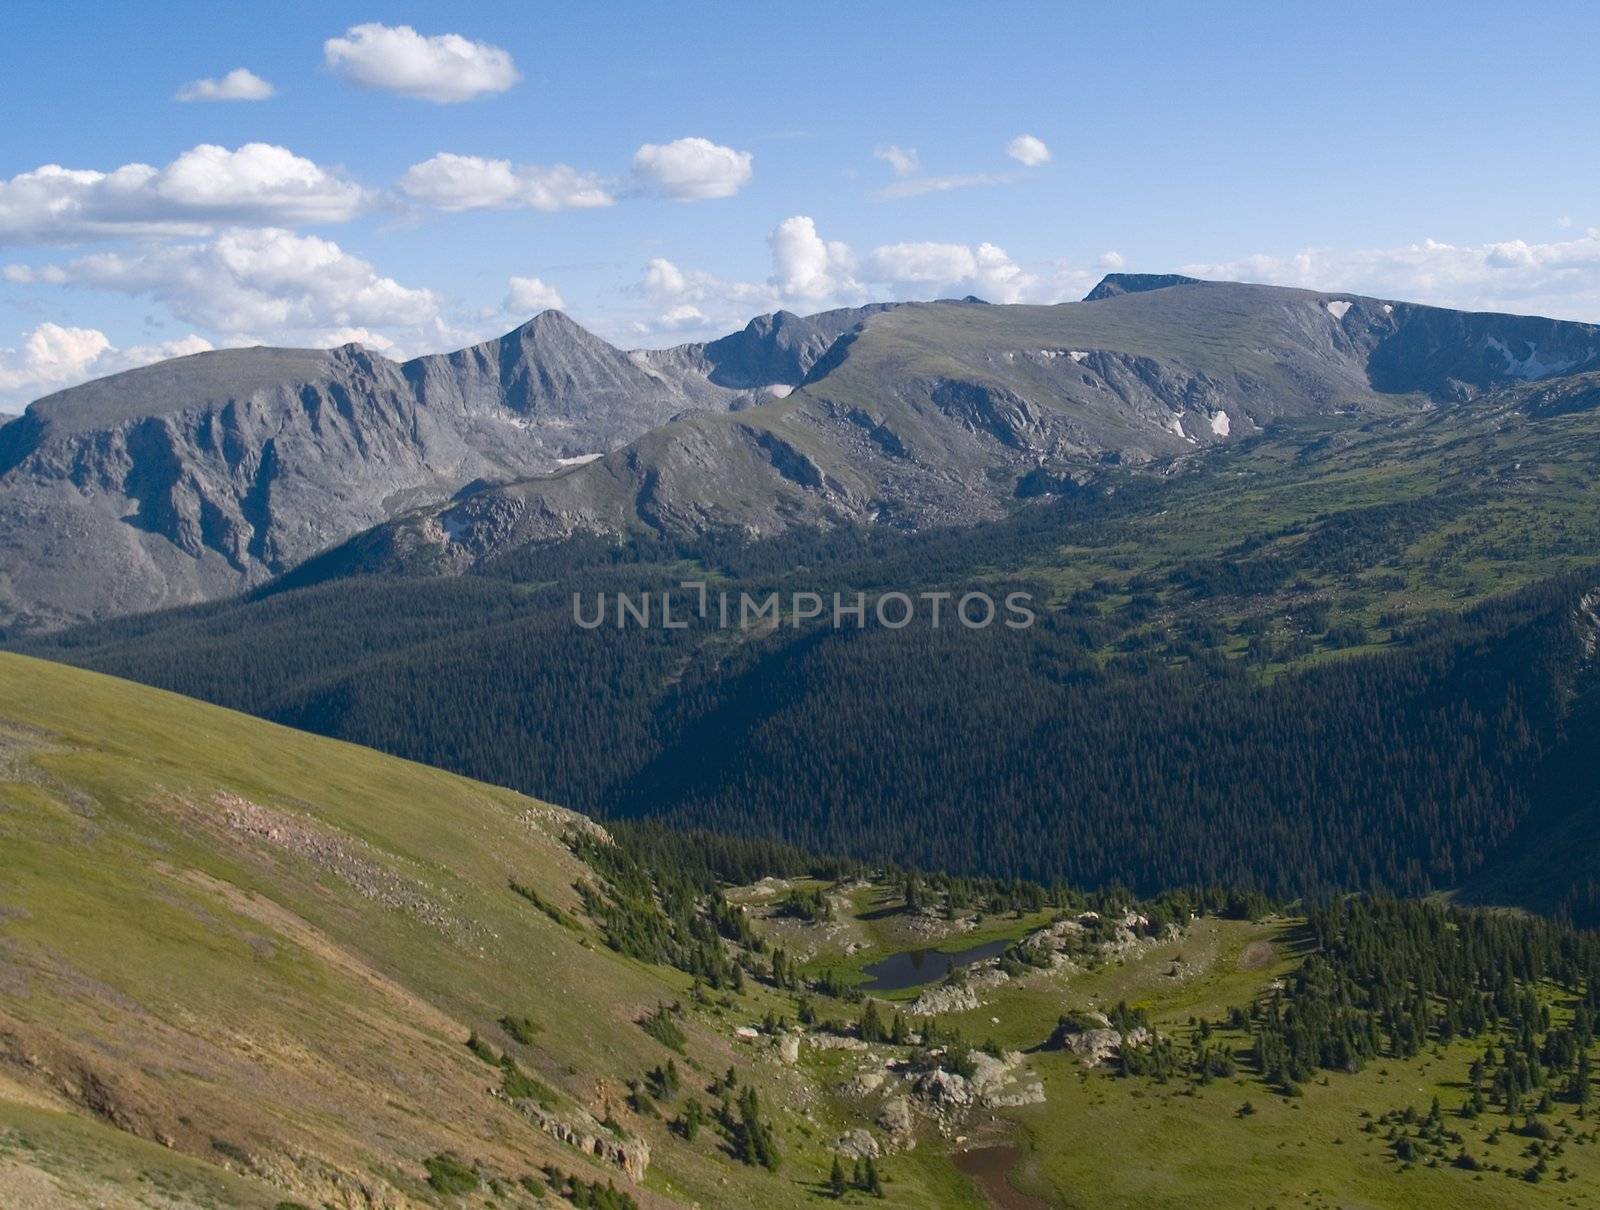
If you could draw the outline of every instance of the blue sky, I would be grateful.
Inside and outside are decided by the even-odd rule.
[[[1520,19],[1500,5],[1044,5],[564,6],[525,4],[8,4],[0,64],[0,408],[154,356],[234,343],[326,343],[355,338],[402,356],[495,335],[553,302],[621,345],[665,344],[720,333],[765,310],[973,292],[1001,302],[1077,298],[1108,268],[1195,272],[1600,321],[1600,82],[1590,60],[1600,20],[1593,6],[1550,4]],[[266,99],[177,101],[180,90],[243,69],[230,90]]]

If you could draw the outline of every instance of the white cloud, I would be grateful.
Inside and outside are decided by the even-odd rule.
[[[275,93],[274,86],[247,69],[237,68],[218,79],[204,78],[193,81],[180,88],[174,98],[181,102],[208,101],[261,101],[271,98]]]
[[[99,330],[62,326],[48,322],[39,325],[25,336],[20,348],[0,350],[0,392],[10,393],[22,390],[39,390],[81,380],[87,376],[87,367],[111,347],[109,339]]]
[[[784,299],[817,302],[856,288],[849,275],[854,266],[853,255],[844,243],[824,241],[817,232],[813,219],[806,216],[795,216],[781,221],[769,238],[774,271],[770,281]]]
[[[692,304],[684,303],[669,307],[657,316],[653,326],[661,331],[677,331],[704,326],[709,322],[708,317],[697,307]]]
[[[570,209],[610,206],[615,200],[596,176],[561,164],[552,166],[514,165],[510,162],[440,152],[428,160],[410,167],[399,181],[399,190],[414,200],[447,211],[489,208],[528,208],[548,212]]]
[[[1126,263],[1126,259],[1121,253],[1114,250],[1110,250],[1101,255],[1098,259],[1097,263],[1100,268],[1113,271],[1122,269]]]
[[[150,298],[165,304],[180,318],[216,333],[291,343],[327,343],[330,330],[353,328],[429,329],[438,326],[439,300],[431,290],[404,287],[330,241],[274,228],[233,228],[206,242],[155,245],[130,252],[105,252],[38,269],[8,265],[4,276],[13,282],[73,285]]]
[[[643,144],[633,156],[633,169],[638,178],[671,200],[692,201],[727,197],[737,193],[752,177],[752,155],[698,137],[680,138],[665,145]]]
[[[894,145],[876,146],[873,151],[874,157],[887,163],[896,177],[905,178],[916,174],[920,167],[920,156],[915,148],[904,148]]]
[[[396,342],[382,334],[363,327],[344,326],[325,330],[312,335],[306,343],[312,347],[335,348],[351,344],[358,344],[377,352],[387,354],[397,349]]]
[[[793,216],[778,224],[768,239],[773,271],[764,282],[728,280],[657,257],[647,263],[640,292],[655,308],[650,318],[633,322],[628,333],[637,337],[667,336],[682,340],[691,326],[701,336],[717,335],[744,324],[753,312],[789,308],[807,312],[877,300],[947,297],[974,294],[994,302],[1054,302],[1082,296],[1095,277],[1089,270],[1064,264],[1039,273],[1020,267],[997,245],[912,242],[882,245],[859,257],[843,242],[826,240],[809,216]]]
[[[325,63],[332,72],[362,87],[390,91],[439,103],[459,102],[510,89],[519,78],[510,54],[505,49],[452,34],[423,36],[410,26],[389,27],[376,22],[353,26],[341,37],[327,39],[324,45]]]
[[[1011,303],[1024,301],[1036,296],[1042,284],[1037,276],[1022,269],[998,246],[986,242],[973,247],[960,244],[923,242],[888,245],[874,249],[863,264],[863,274],[868,280],[910,292],[931,286],[952,294],[975,294],[992,302]]]
[[[1243,280],[1409,300],[1468,310],[1492,310],[1542,314],[1591,322],[1600,321],[1600,229],[1592,229],[1574,239],[1534,244],[1519,239],[1474,245],[1454,245],[1430,239],[1399,247],[1351,250],[1309,249],[1287,256],[1260,254],[1234,260],[1184,265],[1180,271],[1200,277]]]
[[[1016,137],[1009,142],[1006,149],[1008,156],[1029,168],[1040,166],[1050,161],[1051,154],[1046,144],[1038,138],[1030,134],[1024,134]]]
[[[977,173],[928,177],[919,177],[902,180],[874,191],[872,197],[881,200],[892,200],[971,187],[1007,185],[1013,183],[1016,178],[1006,174]]]
[[[69,327],[46,321],[25,335],[18,349],[0,348],[0,402],[16,405],[93,378],[172,357],[211,350],[211,343],[193,334],[171,342],[117,349],[103,332],[96,329]]]
[[[136,163],[105,172],[46,165],[0,182],[0,243],[60,242],[117,236],[197,235],[222,222],[302,223],[346,221],[362,209],[368,200],[362,188],[280,146],[249,142],[234,151],[206,143],[185,151],[163,169]]]
[[[656,310],[649,320],[633,322],[629,330],[635,334],[681,331],[698,323],[707,332],[720,332],[745,323],[752,313],[781,305],[781,294],[769,283],[752,283],[721,279],[704,271],[683,269],[669,260],[657,256],[647,263],[640,291]],[[698,304],[714,307],[715,317],[708,316]]]
[[[690,279],[679,267],[667,259],[658,257],[650,260],[646,266],[644,289],[649,296],[656,299],[668,299],[690,297],[696,288],[691,286]]]
[[[561,309],[564,305],[561,295],[557,289],[537,277],[512,276],[509,280],[509,290],[503,305],[504,310],[523,315],[530,315],[550,309]]]
[[[976,256],[968,245],[930,242],[907,242],[877,247],[867,258],[866,271],[869,276],[880,281],[921,284],[952,282],[971,276],[976,268]]]

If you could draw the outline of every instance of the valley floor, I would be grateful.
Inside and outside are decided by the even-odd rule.
[[[963,893],[858,870],[835,879],[773,877],[722,890],[734,925],[680,967],[711,961],[703,979],[629,951],[684,921],[653,901],[675,883],[664,868],[630,891],[627,849],[581,817],[513,793],[110,678],[12,656],[0,657],[0,1205],[147,1207],[655,1206],[1150,1207],[1158,1206],[1527,1207],[1591,1204],[1600,1185],[1600,1125],[1581,1101],[1461,1116],[1484,1036],[1370,1061],[1357,1073],[1318,1071],[1290,1089],[1257,1073],[1248,1014],[1306,960],[1309,931],[1300,917],[1205,914],[1168,923],[1106,897],[1050,906],[990,883]],[[869,968],[898,953],[989,954],[946,978],[864,995]],[[1219,1075],[1122,1071],[1148,1029],[1184,1056],[1198,1032],[1227,1059]],[[1554,984],[1538,989],[1556,1032],[1579,1010]]]

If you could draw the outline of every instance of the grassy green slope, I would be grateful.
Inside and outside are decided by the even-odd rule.
[[[1181,936],[1145,944],[1122,958],[1079,968],[1036,972],[979,991],[979,1007],[939,1018],[941,1026],[1024,1053],[1024,1068],[1044,1086],[1045,1103],[979,1112],[947,1136],[968,1171],[981,1174],[992,1205],[1023,1210],[1047,1207],[1309,1206],[1363,1208],[1545,1207],[1590,1205],[1600,1184],[1600,1136],[1594,1133],[1594,1113],[1560,1100],[1544,1119],[1550,1127],[1549,1172],[1531,1181],[1529,1140],[1517,1131],[1525,1119],[1494,1107],[1473,1120],[1458,1113],[1468,1098],[1467,1070],[1484,1049],[1485,1039],[1428,1045],[1414,1058],[1381,1057],[1358,1072],[1319,1072],[1292,1096],[1262,1080],[1250,1064],[1251,1033],[1221,1025],[1230,1008],[1247,1006],[1294,969],[1306,951],[1304,922],[1289,917],[1250,921],[1203,918],[1192,922]],[[1179,1077],[1168,1082],[1118,1075],[1115,1062],[1092,1069],[1068,1052],[1042,1046],[1062,1012],[1109,1011],[1122,1002],[1147,1012],[1151,1025],[1185,1052],[1200,1020],[1212,1022],[1211,1040],[1238,1058],[1238,1073],[1205,1083]],[[910,916],[890,909],[892,890],[877,888],[834,899],[847,913],[823,926],[769,921],[791,948],[816,954],[811,965],[846,977],[882,955],[880,940],[907,945]],[[1447,1141],[1440,1151],[1424,1146],[1413,1163],[1397,1159],[1395,1139],[1416,1130],[1385,1116],[1411,1109],[1421,1119],[1437,1096]],[[985,936],[1026,929],[1031,921],[994,916],[974,930],[951,929],[942,946],[953,951]],[[1558,1024],[1570,1020],[1571,999],[1549,986],[1542,990]],[[835,1056],[832,1079],[842,1085],[861,1068]],[[1479,1168],[1465,1169],[1454,1162],[1460,1151],[1472,1155]],[[891,996],[902,1010],[916,990]],[[923,930],[917,944],[933,943]]]
[[[102,1195],[117,1205],[162,1188],[173,1205],[269,1206],[291,1194],[310,1205],[432,1204],[422,1161],[451,1150],[489,1174],[517,1178],[547,1164],[654,1199],[726,1205],[807,1203],[828,1162],[823,1140],[799,1113],[778,1115],[787,1162],[779,1176],[731,1162],[710,1130],[692,1146],[624,1110],[625,1084],[668,1056],[635,1022],[645,1012],[688,991],[686,977],[619,958],[585,932],[556,924],[508,888],[514,876],[569,913],[578,908],[572,882],[589,874],[559,840],[580,818],[519,795],[121,681],[7,655],[0,660],[0,1189]],[[654,1153],[644,1187],[541,1132],[493,1094],[500,1076],[464,1046],[473,1029],[555,1090],[559,1113],[616,1110],[626,1132],[647,1138]],[[764,1056],[736,1055],[727,1033],[690,1018],[689,1071],[720,1072],[736,1061],[777,1106],[805,1102],[804,1077]],[[958,1179],[931,1154],[902,1172],[896,1198],[911,1204]],[[530,1015],[543,1027],[531,1047],[515,1043],[495,1022],[505,1015]],[[760,1017],[764,992],[752,987],[740,1014]]]

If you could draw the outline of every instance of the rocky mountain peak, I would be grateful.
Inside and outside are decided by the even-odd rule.
[[[1126,294],[1146,292],[1181,285],[1201,284],[1199,279],[1175,273],[1158,274],[1109,273],[1085,297],[1083,301],[1090,302]]]
[[[568,339],[606,344],[561,310],[551,308],[538,313],[503,338],[508,339],[514,336],[526,340]]]

